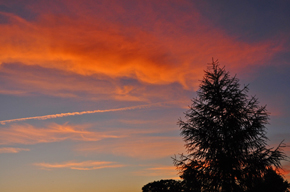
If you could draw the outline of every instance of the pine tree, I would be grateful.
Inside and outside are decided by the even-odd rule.
[[[179,119],[178,124],[180,127],[187,151],[187,155],[181,154],[179,158],[174,159],[175,165],[180,169],[180,175],[184,180],[187,185],[188,191],[235,192],[252,190],[253,185],[253,181],[263,176],[268,168],[281,168],[281,161],[287,158],[280,148],[284,146],[283,142],[275,149],[271,148],[267,148],[267,140],[265,126],[268,122],[269,116],[265,106],[260,106],[257,97],[248,97],[248,86],[241,87],[236,76],[231,77],[224,67],[220,67],[219,62],[213,60],[209,67],[205,72],[205,76],[201,82],[200,88],[197,92],[197,97],[193,99],[190,108],[185,114],[186,121]],[[195,178],[194,182],[192,178]]]

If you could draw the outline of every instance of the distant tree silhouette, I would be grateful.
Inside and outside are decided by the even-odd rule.
[[[257,97],[251,97],[247,96],[248,86],[244,86],[240,88],[239,80],[235,77],[231,77],[224,67],[220,67],[219,62],[213,60],[207,71],[205,71],[205,75],[197,92],[197,97],[192,100],[191,108],[185,113],[186,121],[180,120],[177,122],[181,129],[181,134],[184,139],[188,154],[181,154],[179,158],[174,158],[174,163],[180,171],[180,175],[183,179],[188,191],[232,192],[250,191],[255,188],[255,181],[262,180],[266,184],[269,175],[272,175],[270,167],[280,168],[281,164],[280,161],[286,158],[285,154],[281,151],[282,143],[275,149],[271,148],[267,148],[265,126],[268,122],[269,114],[264,106],[259,106]]]
[[[144,186],[143,185],[142,191],[145,192],[182,192],[182,186],[181,181],[178,181],[170,179],[168,180],[164,180],[156,181],[149,183]]]

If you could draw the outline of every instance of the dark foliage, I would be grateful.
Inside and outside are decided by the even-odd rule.
[[[286,181],[285,181],[283,177],[274,170],[272,169],[267,169],[263,177],[255,180],[253,186],[254,187],[246,192],[289,192],[288,189],[290,188],[290,184]]]
[[[185,114],[186,120],[184,121],[180,119],[178,123],[181,129],[181,135],[183,136],[188,155],[181,154],[179,158],[174,159],[175,164],[180,171],[180,175],[190,192],[191,191],[232,192],[249,191],[255,187],[254,182],[258,180],[263,180],[263,176],[269,174],[269,168],[274,167],[279,169],[281,165],[280,161],[287,158],[281,150],[283,143],[275,149],[271,149],[267,148],[265,126],[268,122],[269,116],[265,106],[260,106],[256,97],[247,97],[248,87],[246,86],[240,87],[239,80],[235,77],[231,77],[224,67],[220,67],[217,61],[213,61],[206,73],[197,93],[197,98],[193,99],[191,107]]]
[[[149,183],[144,186],[143,185],[142,191],[145,192],[181,192],[182,190],[182,185],[181,181],[178,181],[170,179],[171,180],[164,180],[156,181]]]
[[[202,185],[201,184],[200,180],[196,179],[199,177],[197,170],[192,167],[188,166],[187,169],[185,169],[181,177],[183,179],[182,182],[183,191],[186,192],[201,192]]]

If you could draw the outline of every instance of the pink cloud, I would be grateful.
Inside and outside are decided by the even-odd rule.
[[[108,168],[117,168],[125,166],[114,162],[104,161],[84,161],[80,162],[72,161],[67,161],[69,162],[57,163],[35,163],[34,165],[39,167],[43,169],[49,169],[47,170],[54,169],[59,169],[64,168],[78,170],[92,170]]]
[[[0,148],[0,153],[18,153],[22,151],[30,151],[30,149],[23,148],[19,148],[7,147],[4,147]]]
[[[74,126],[66,124],[62,125],[56,124],[51,124],[46,127],[35,127],[31,125],[20,125],[14,124],[9,127],[0,129],[0,145],[17,144],[32,144],[43,143],[56,142],[63,141],[68,139],[78,141],[97,141],[106,138],[117,138],[121,136],[119,136],[110,134],[110,133],[99,132],[95,132],[87,130],[86,126]]]

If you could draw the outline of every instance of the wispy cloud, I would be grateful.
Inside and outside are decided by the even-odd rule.
[[[108,168],[114,168],[123,167],[126,165],[119,164],[115,162],[105,161],[84,161],[80,162],[72,161],[67,161],[69,162],[57,163],[35,163],[34,165],[44,169],[59,169],[64,168],[78,170],[92,170]]]
[[[141,105],[129,107],[119,108],[114,109],[96,110],[89,111],[73,112],[63,113],[55,114],[40,116],[28,117],[15,119],[5,120],[0,121],[1,124],[3,125],[7,123],[30,120],[42,120],[58,118],[62,117],[71,116],[88,114],[99,113],[113,112],[130,110],[146,108],[150,107],[154,105],[160,105],[163,103],[153,103],[155,104]]]
[[[97,141],[106,138],[116,138],[123,137],[120,135],[113,134],[110,132],[100,132],[92,131],[88,130],[85,125],[80,126],[76,125],[69,125],[67,124],[61,125],[53,123],[45,127],[35,127],[31,125],[17,125],[15,124],[7,128],[0,128],[0,145],[19,144],[31,144],[42,143],[57,142],[65,140],[86,141]]]
[[[184,94],[185,91],[180,84],[154,85],[155,84],[142,83],[131,78],[125,81],[121,78],[113,79],[100,74],[92,76],[84,76],[55,69],[48,69],[44,67],[36,66],[29,66],[21,64],[5,64],[0,64],[0,93],[4,94],[25,96],[36,95],[49,95],[55,97],[60,97],[70,99],[78,100],[101,101],[99,100],[127,101],[153,103],[161,101],[184,101],[189,99]]]
[[[30,151],[30,149],[23,148],[19,148],[7,147],[4,147],[0,148],[0,153],[18,153],[22,151]]]

